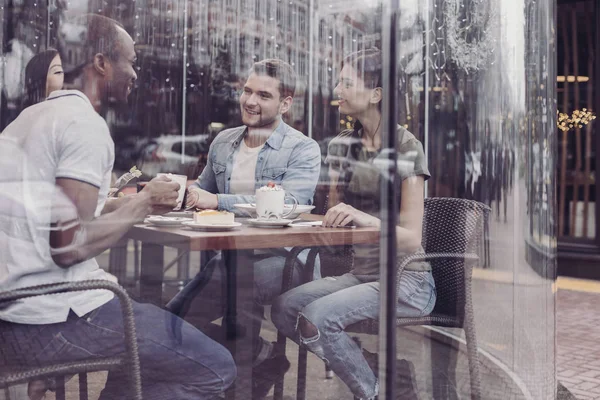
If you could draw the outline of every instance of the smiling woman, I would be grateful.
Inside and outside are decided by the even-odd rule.
[[[26,66],[25,75],[25,99],[23,105],[23,109],[46,99],[51,92],[62,89],[64,81],[64,76],[61,58],[57,50],[50,48],[33,57]]]

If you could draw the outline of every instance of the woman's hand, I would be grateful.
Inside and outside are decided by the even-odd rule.
[[[188,189],[188,192],[186,200],[186,209],[195,208],[193,207],[204,209],[218,209],[218,199],[216,195],[199,188],[194,188]]]
[[[198,189],[192,188],[188,190],[186,200],[185,209],[190,209],[195,207],[199,200],[200,195],[199,197]]]
[[[379,219],[357,209],[344,203],[339,203],[339,204],[329,209],[326,214],[323,221],[323,226],[327,227],[344,226],[348,225],[352,223],[358,227],[379,227],[381,223]]]

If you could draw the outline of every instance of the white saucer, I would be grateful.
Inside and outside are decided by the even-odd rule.
[[[301,214],[305,213],[309,213],[316,207],[312,205],[297,205],[296,209],[288,217],[288,219],[293,219],[298,218]],[[255,218],[256,216],[256,204],[242,203],[233,205],[238,209],[244,211],[250,215]],[[284,207],[284,212],[288,212],[294,207],[287,203]]]
[[[188,210],[190,211],[172,211],[167,213],[162,216],[166,217],[176,217],[190,219],[188,218],[193,218],[194,211]]]
[[[183,222],[183,225],[190,228],[194,230],[205,231],[226,231],[233,230],[241,226],[242,224],[238,222],[235,222],[231,224],[205,224],[199,223],[192,221],[186,220],[188,221]]]
[[[175,217],[153,216],[148,216],[144,222],[153,225],[163,227],[176,227],[181,225],[185,221],[189,221],[189,218]]]
[[[281,228],[289,226],[294,220],[292,219],[282,219],[274,220],[276,219],[269,220],[249,219],[248,221],[250,225],[260,228]]]
[[[249,204],[245,203],[247,204],[234,204],[234,207],[238,209],[243,211],[249,215],[249,216],[256,217],[256,209],[255,205]]]

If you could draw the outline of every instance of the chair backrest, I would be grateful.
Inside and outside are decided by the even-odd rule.
[[[4,365],[0,373],[0,389],[20,383],[25,383],[33,380],[55,376],[59,377],[98,371],[118,371],[129,375],[129,398],[136,400],[142,400],[139,356],[134,315],[132,303],[126,291],[116,283],[106,280],[90,280],[84,281],[61,282],[29,287],[24,287],[7,291],[0,291],[0,306],[22,299],[53,294],[77,292],[102,289],[112,291],[120,301],[124,336],[125,354],[112,357],[95,357],[81,360],[61,362],[53,362],[49,365],[40,365],[31,359],[27,360],[20,350],[20,344],[28,344],[13,340],[14,334],[11,328],[0,333],[0,346],[11,351],[4,355],[10,357],[10,365]],[[82,386],[82,375],[80,375],[80,395],[87,392],[87,385]],[[58,387],[64,390],[64,383]]]
[[[469,253],[480,254],[480,247],[483,237],[483,225],[488,216],[490,208],[484,204],[471,200],[452,198],[426,198],[425,203],[425,209],[423,225],[423,247],[426,254],[438,253],[461,254]],[[433,276],[436,284],[437,300],[432,315],[442,316],[457,319],[461,325],[464,318],[465,305],[471,289],[470,285],[472,265],[460,259],[435,259],[431,261]]]

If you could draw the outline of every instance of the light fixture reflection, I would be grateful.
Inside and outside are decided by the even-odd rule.
[[[591,79],[590,78],[586,76],[575,76],[569,75],[571,76],[557,76],[557,82],[562,83],[567,82],[572,83],[577,81],[578,83],[587,82]]]

